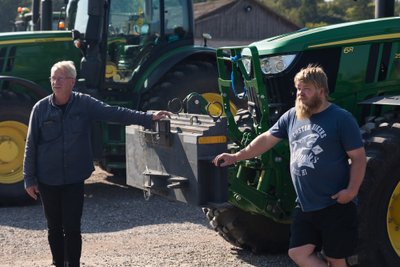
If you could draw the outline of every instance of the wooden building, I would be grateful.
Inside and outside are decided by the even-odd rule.
[[[259,40],[285,33],[297,30],[301,28],[292,22],[281,16],[256,0],[211,0],[194,4],[195,35],[196,43],[202,42],[202,33],[209,33],[213,39],[209,42],[210,46],[237,45],[247,44]]]

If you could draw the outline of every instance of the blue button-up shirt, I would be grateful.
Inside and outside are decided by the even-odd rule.
[[[80,182],[90,177],[94,169],[91,142],[91,126],[93,121],[105,121],[121,123],[125,125],[134,124],[145,126],[147,128],[151,127],[152,115],[142,112],[136,111],[121,107],[111,106],[85,94],[73,92],[64,112],[58,106],[54,104],[53,95],[49,95],[35,104],[31,113],[25,150],[24,165],[24,172],[25,188],[35,185],[39,182],[50,185],[62,185]]]

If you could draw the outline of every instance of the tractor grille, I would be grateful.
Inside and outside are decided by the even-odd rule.
[[[268,105],[270,117],[269,120],[270,125],[273,125],[278,119],[284,113],[289,109],[294,106],[296,95],[296,89],[294,85],[294,76],[303,68],[310,64],[317,64],[322,66],[328,77],[328,85],[331,93],[335,90],[336,81],[341,52],[341,47],[333,48],[307,51],[300,53],[294,63],[283,73],[272,75],[264,75],[263,80],[266,87],[268,98]],[[255,92],[254,88],[248,88],[249,109],[253,110],[254,120],[258,123],[260,119],[261,111],[260,102]]]

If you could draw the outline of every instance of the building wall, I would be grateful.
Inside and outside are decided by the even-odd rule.
[[[201,38],[201,34],[205,32],[210,34],[215,39],[243,41],[254,41],[281,34],[297,30],[297,28],[290,24],[285,20],[273,13],[268,11],[252,1],[244,0],[240,0],[235,2],[229,7],[222,8],[220,11],[202,18],[197,19],[195,22],[195,34],[196,38]],[[251,7],[251,9],[246,9],[246,7]]]

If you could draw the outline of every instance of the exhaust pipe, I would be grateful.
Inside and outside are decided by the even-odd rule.
[[[376,0],[375,3],[375,18],[392,17],[394,16],[394,14],[395,0]]]

